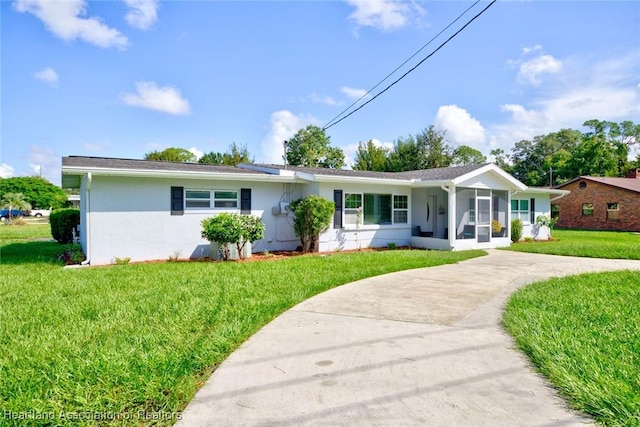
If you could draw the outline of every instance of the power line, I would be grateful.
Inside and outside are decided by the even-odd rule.
[[[439,32],[406,60],[397,67],[374,86],[356,100],[350,105],[334,117],[325,125],[324,129],[332,126],[332,122],[337,119],[346,112],[363,99],[395,73],[417,55],[454,24],[481,0],[477,0],[473,4],[464,11],[454,20]]]
[[[431,57],[455,37],[493,5],[498,0],[492,0],[490,4],[477,14],[462,27],[440,45],[433,51],[414,66],[380,92],[370,99],[348,114],[337,120],[332,123],[330,122],[322,128],[326,130],[334,126],[355,113],[384,93],[417,68],[428,59]]]

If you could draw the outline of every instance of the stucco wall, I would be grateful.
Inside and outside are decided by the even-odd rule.
[[[533,216],[534,222],[527,221],[523,221],[522,238],[532,238],[538,240],[548,240],[550,236],[550,232],[549,228],[544,226],[540,227],[535,224],[535,220],[539,216],[544,215],[550,217],[550,196],[547,194],[521,192],[517,192],[512,198],[517,199],[535,199],[535,207]]]
[[[290,184],[291,195],[285,193],[285,184],[220,181],[131,178],[94,176],[86,205],[82,217],[90,226],[84,234],[91,246],[90,255],[92,264],[107,264],[113,262],[114,257],[130,257],[132,261],[166,259],[177,254],[181,258],[196,258],[209,255],[209,242],[200,237],[202,219],[224,211],[219,209],[199,210],[185,210],[184,215],[170,215],[170,186],[180,186],[191,189],[239,190],[245,188],[252,188],[252,214],[261,217],[266,226],[265,238],[254,243],[253,252],[294,249],[299,244],[292,229],[290,215],[273,215],[271,206],[279,206],[280,201],[300,197],[302,187]],[[230,212],[240,212],[235,208]]]
[[[553,203],[559,206],[559,217],[556,226],[564,228],[603,230],[634,231],[640,232],[640,193],[615,187],[589,180],[578,180],[561,188],[572,192]],[[617,220],[607,218],[607,203],[619,203],[619,211]],[[593,216],[583,216],[582,209],[582,203],[593,203]],[[586,188],[580,188],[580,182],[586,182]]]
[[[348,226],[338,229],[333,228],[333,220],[328,230],[320,236],[319,251],[350,250],[371,247],[385,247],[391,243],[401,246],[409,245],[411,241],[411,189],[403,186],[378,184],[353,184],[319,183],[317,187],[319,195],[333,201],[334,190],[341,190],[345,193],[366,193],[407,195],[409,200],[408,219],[408,224],[378,225],[362,225],[357,229],[353,226]]]

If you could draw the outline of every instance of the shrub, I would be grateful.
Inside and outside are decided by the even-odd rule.
[[[517,242],[521,239],[522,235],[522,221],[519,219],[513,219],[511,222],[511,241],[515,243],[516,242]]]
[[[117,265],[126,265],[130,263],[131,259],[130,257],[125,257],[121,258],[117,257],[114,257],[114,263]]]
[[[301,241],[303,252],[314,251],[320,234],[328,229],[335,207],[334,203],[323,197],[316,195],[312,195],[294,201],[289,205],[294,214],[294,229]]]
[[[502,230],[502,225],[499,221],[495,220],[492,220],[491,224],[493,233],[500,233]]]
[[[51,229],[51,233],[54,239],[60,243],[73,243],[73,234],[74,230],[78,231],[78,227],[80,223],[80,211],[76,209],[61,209],[52,212],[49,219]]]
[[[243,215],[235,213],[222,213],[213,217],[205,218],[202,222],[203,229],[201,233],[201,236],[211,242],[217,242],[221,248],[223,260],[227,260],[230,256],[229,245],[235,244],[238,250],[238,254],[242,259],[242,252],[247,242],[251,242],[263,238],[265,228],[264,224],[260,218],[252,215]]]
[[[77,244],[70,244],[60,257],[60,260],[66,265],[76,265],[81,264],[85,260],[85,256],[81,245]]]

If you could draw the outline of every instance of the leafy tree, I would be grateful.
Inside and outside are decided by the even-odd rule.
[[[479,164],[485,163],[487,160],[485,156],[479,151],[471,147],[465,145],[461,145],[453,150],[452,156],[452,160],[451,164],[454,166],[462,165]]]
[[[176,162],[195,163],[197,159],[196,155],[187,150],[183,148],[174,147],[170,147],[162,151],[153,151],[145,154],[144,160],[163,161]]]
[[[25,200],[35,209],[47,209],[51,208],[56,209],[61,208],[67,205],[67,194],[62,188],[58,187],[41,177],[33,176],[35,177],[16,177],[0,179],[0,197],[4,197],[5,193],[19,193],[23,195]]]
[[[319,234],[327,230],[330,224],[332,215],[335,209],[334,203],[318,195],[311,195],[304,198],[293,201],[290,205],[291,210],[294,214],[294,229],[296,233],[300,238],[303,252],[315,251],[316,246],[319,236]]]
[[[198,160],[199,163],[210,164],[221,164],[233,166],[242,163],[253,163],[254,161],[249,152],[246,145],[239,146],[234,142],[229,147],[228,151],[224,153],[212,152],[206,154]]]
[[[288,142],[288,148],[286,154],[287,163],[294,166],[319,167],[339,169],[345,165],[344,160],[344,154],[342,149],[331,146],[330,137],[326,135],[325,131],[317,126],[310,125],[305,128],[299,130]]]
[[[494,157],[493,163],[502,169],[511,174],[511,167],[507,160],[506,154],[503,149],[498,148],[490,151],[490,156]]]
[[[12,210],[29,211],[31,208],[31,204],[25,200],[23,194],[19,193],[5,193],[2,198],[0,202],[2,208],[9,210],[8,214],[9,220],[11,220],[12,214]]]
[[[396,142],[393,150],[389,155],[386,170],[395,172],[404,171],[446,167],[451,165],[453,158],[451,148],[446,141],[445,132],[438,131],[431,125],[415,136],[410,135],[406,138],[399,138]]]
[[[355,170],[380,171],[386,171],[387,161],[387,157],[389,153],[389,150],[383,147],[375,145],[371,139],[367,143],[359,142],[355,157],[355,162],[352,167]]]

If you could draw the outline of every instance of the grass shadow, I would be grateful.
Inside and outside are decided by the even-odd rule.
[[[34,264],[44,264],[63,265],[59,258],[68,246],[55,242],[47,241],[15,241],[9,243],[3,244],[0,250],[0,264],[7,265]]]

